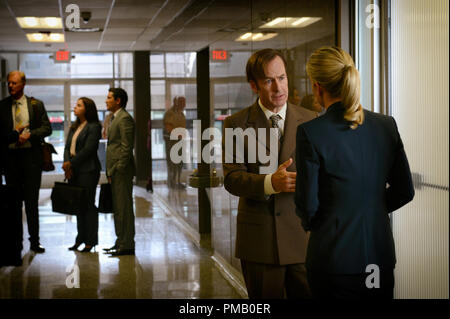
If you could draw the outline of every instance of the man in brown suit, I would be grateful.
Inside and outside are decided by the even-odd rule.
[[[240,156],[227,151],[227,134],[225,133],[222,147],[223,153],[224,187],[232,194],[240,197],[238,206],[236,248],[236,257],[241,259],[241,264],[249,298],[308,298],[310,294],[306,279],[305,259],[307,243],[307,237],[295,212],[294,196],[296,175],[295,154],[295,144],[297,126],[314,118],[315,113],[297,107],[287,102],[288,96],[288,83],[286,71],[286,63],[283,57],[278,51],[271,49],[264,49],[254,53],[247,62],[247,79],[252,89],[260,97],[254,104],[227,118],[224,123],[224,132],[228,129],[253,129],[259,133],[258,129],[263,128],[276,134],[276,147],[272,148],[266,143],[267,150],[275,150],[274,155],[280,166],[275,165],[272,174],[262,174],[263,163],[260,158],[252,162],[250,154],[254,145],[247,139],[243,139],[244,155]],[[231,164],[229,158],[235,159]]]

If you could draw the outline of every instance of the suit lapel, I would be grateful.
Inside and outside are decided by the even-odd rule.
[[[114,130],[116,129],[117,124],[121,117],[123,112],[123,110],[122,110],[116,115],[114,115],[114,119],[111,123],[109,127],[108,135],[108,139],[111,135],[112,134],[114,134]]]
[[[80,147],[77,146],[81,146],[84,140],[85,136],[87,132],[87,127],[89,124],[90,123],[86,123],[85,127],[82,129],[77,138],[76,145],[76,149],[82,148]]]
[[[34,108],[32,106],[32,100],[31,98],[27,96],[26,98],[27,102],[27,105],[29,117],[29,124],[30,130],[32,127],[33,129],[35,124],[36,124],[34,120]]]
[[[265,146],[268,152],[270,152],[270,143],[269,145],[270,137],[270,127],[271,127],[264,113],[261,109],[258,104],[257,100],[251,107],[249,114],[249,117],[247,122],[247,126],[255,129],[256,137],[257,141],[258,128],[266,128],[266,141],[264,146]]]
[[[301,124],[302,118],[301,114],[295,110],[295,106],[288,103],[287,107],[285,124],[284,127],[283,141],[281,146],[281,150],[279,160],[279,164],[283,163],[288,160],[291,156],[295,149],[296,143],[296,135],[297,127]]]

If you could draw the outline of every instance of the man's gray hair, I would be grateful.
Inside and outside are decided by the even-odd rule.
[[[24,83],[26,82],[26,78],[25,73],[19,70],[14,70],[8,73],[8,77],[7,78],[9,78],[9,76],[13,73],[18,73],[20,77],[22,82]]]

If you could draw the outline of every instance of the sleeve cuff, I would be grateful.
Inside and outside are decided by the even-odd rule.
[[[264,183],[264,192],[266,196],[272,195],[273,194],[277,194],[281,192],[276,192],[273,188],[271,181],[272,174],[269,174],[265,176]]]

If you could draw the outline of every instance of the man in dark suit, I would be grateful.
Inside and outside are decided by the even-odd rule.
[[[24,89],[26,82],[25,74],[20,71],[13,71],[8,74],[8,88],[10,96],[0,102],[0,110],[2,121],[6,124],[5,131],[11,131],[19,127],[26,127],[25,132],[30,134],[20,134],[18,142],[9,144],[7,152],[7,160],[5,164],[5,169],[6,183],[20,192],[20,197],[24,200],[26,212],[30,244],[30,249],[37,253],[42,253],[46,250],[40,245],[39,234],[39,216],[38,205],[42,171],[42,151],[41,144],[44,138],[50,135],[52,131],[50,123],[43,102],[39,100],[25,96]]]
[[[135,165],[133,152],[135,136],[135,123],[132,117],[125,109],[128,99],[126,91],[120,88],[110,88],[106,101],[107,109],[113,114],[111,123],[109,127],[107,148],[106,155],[106,174],[112,190],[115,230],[117,238],[114,246],[105,250],[113,256],[128,255],[135,255],[135,243],[134,239],[135,231],[135,222],[132,193],[133,187],[133,177],[135,174]]]
[[[23,132],[24,127],[20,128],[20,127],[8,133],[4,128],[7,126],[1,118],[0,129],[1,133],[0,148],[0,231],[0,242],[4,244],[4,249],[0,255],[0,267],[13,265],[14,266],[22,266],[22,260],[21,256],[23,236],[21,203],[18,198],[18,191],[13,189],[10,187],[2,184],[4,172],[4,164],[6,160],[7,152],[7,147],[10,143],[14,143],[19,140],[19,136],[23,133],[23,137],[28,138],[29,132]]]
[[[264,49],[253,54],[247,63],[247,79],[253,91],[259,96],[257,101],[252,105],[227,118],[224,123],[223,159],[224,187],[232,194],[240,197],[237,218],[236,257],[241,259],[241,264],[249,298],[309,298],[309,293],[304,266],[307,242],[307,237],[301,226],[301,222],[295,213],[294,198],[296,174],[295,169],[295,133],[298,125],[314,118],[314,113],[287,103],[288,93],[288,83],[285,60],[279,52],[271,49]],[[235,144],[233,140],[227,141],[226,129],[251,129],[264,129],[267,133],[272,127],[276,135],[274,149],[276,154],[271,154],[281,166],[276,165],[270,174],[261,174],[263,165],[260,159],[253,161],[249,155],[255,143],[244,140],[244,159],[238,154],[228,154],[226,143]],[[268,143],[259,147],[271,149],[271,145]],[[226,158],[233,158],[232,163]]]

